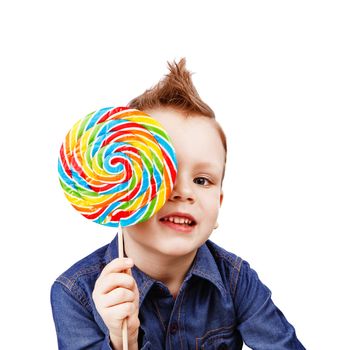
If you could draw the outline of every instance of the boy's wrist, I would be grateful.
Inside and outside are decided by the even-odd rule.
[[[110,334],[110,345],[112,349],[113,350],[123,350],[123,343],[122,338],[117,336],[112,336],[114,335]],[[136,342],[134,341],[130,342],[130,339],[128,339],[128,350],[138,350],[138,343],[136,338]]]

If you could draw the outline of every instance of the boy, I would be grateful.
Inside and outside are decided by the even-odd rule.
[[[216,245],[207,239],[217,226],[217,217],[223,198],[222,185],[226,160],[226,138],[215,118],[214,112],[200,98],[182,59],[179,63],[169,64],[170,73],[154,87],[130,102],[129,106],[145,111],[160,122],[167,131],[175,147],[178,163],[178,173],[172,194],[164,206],[149,221],[124,228],[125,254],[128,258],[117,259],[117,238],[73,266],[58,278],[52,286],[51,300],[60,349],[122,349],[121,327],[123,319],[127,318],[129,349],[242,349],[243,341],[252,349],[263,350],[305,349],[296,337],[295,331],[272,301],[269,289],[260,282],[257,275],[246,262]]]

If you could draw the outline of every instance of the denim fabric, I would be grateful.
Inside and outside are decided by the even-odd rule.
[[[131,270],[140,291],[140,305],[139,316],[141,323],[139,334],[139,348],[156,350],[167,349],[171,350],[186,349],[229,349],[234,350],[242,349],[243,342],[253,350],[294,350],[305,349],[296,336],[293,326],[289,324],[284,316],[271,300],[271,291],[259,280],[255,271],[250,268],[249,264],[233,254],[226,251],[209,240],[199,248],[195,259],[187,274],[175,300],[164,284],[149,277],[135,266]],[[51,290],[51,303],[57,333],[59,349],[110,349],[108,329],[97,312],[92,299],[92,293],[95,282],[105,265],[118,256],[117,237],[110,244],[101,248],[72,266],[55,281]]]

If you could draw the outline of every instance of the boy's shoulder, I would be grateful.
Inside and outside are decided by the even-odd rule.
[[[70,290],[72,290],[77,283],[83,279],[86,280],[85,282],[94,284],[96,280],[107,263],[108,264],[113,258],[113,252],[114,254],[113,244],[117,240],[114,238],[112,242],[103,246],[81,259],[75,263],[60,275],[56,280]]]
[[[214,258],[217,264],[223,268],[236,271],[238,275],[239,274],[247,274],[256,273],[250,266],[249,262],[232,252],[226,250],[222,247],[210,240],[207,240],[206,244]]]
[[[230,289],[232,295],[235,296],[238,288],[244,291],[247,287],[252,286],[263,286],[269,294],[270,292],[266,286],[262,284],[260,280],[258,275],[255,270],[251,268],[250,264],[245,260],[233,253],[228,251],[211,241],[207,239],[206,245],[215,261],[215,264],[217,267],[223,283],[226,287]]]
[[[240,270],[242,262],[244,262],[244,260],[240,257],[232,252],[230,252],[226,250],[222,247],[210,240],[207,240],[206,244],[217,263],[223,262],[225,264],[235,269]]]
[[[232,297],[235,293],[244,260],[237,255],[224,249],[217,244],[210,240],[207,240],[205,244],[200,249],[197,255],[196,265],[200,267],[203,276],[211,276],[211,280],[218,286],[223,288],[224,291],[230,291]]]

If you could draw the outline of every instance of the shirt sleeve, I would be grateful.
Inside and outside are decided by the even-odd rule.
[[[288,322],[283,314],[274,304],[271,298],[271,292],[259,279],[255,271],[251,269],[248,263],[243,260],[237,283],[237,287],[234,300],[239,323],[237,327],[245,344],[253,350],[306,350],[297,338],[294,327]]]
[[[95,320],[92,312],[88,310],[82,299],[72,293],[69,289],[59,282],[55,282],[52,286],[51,291],[51,303],[54,321],[56,329],[58,342],[58,348],[61,350],[77,350],[81,349],[102,350],[112,350],[110,345],[109,334],[102,331]]]

